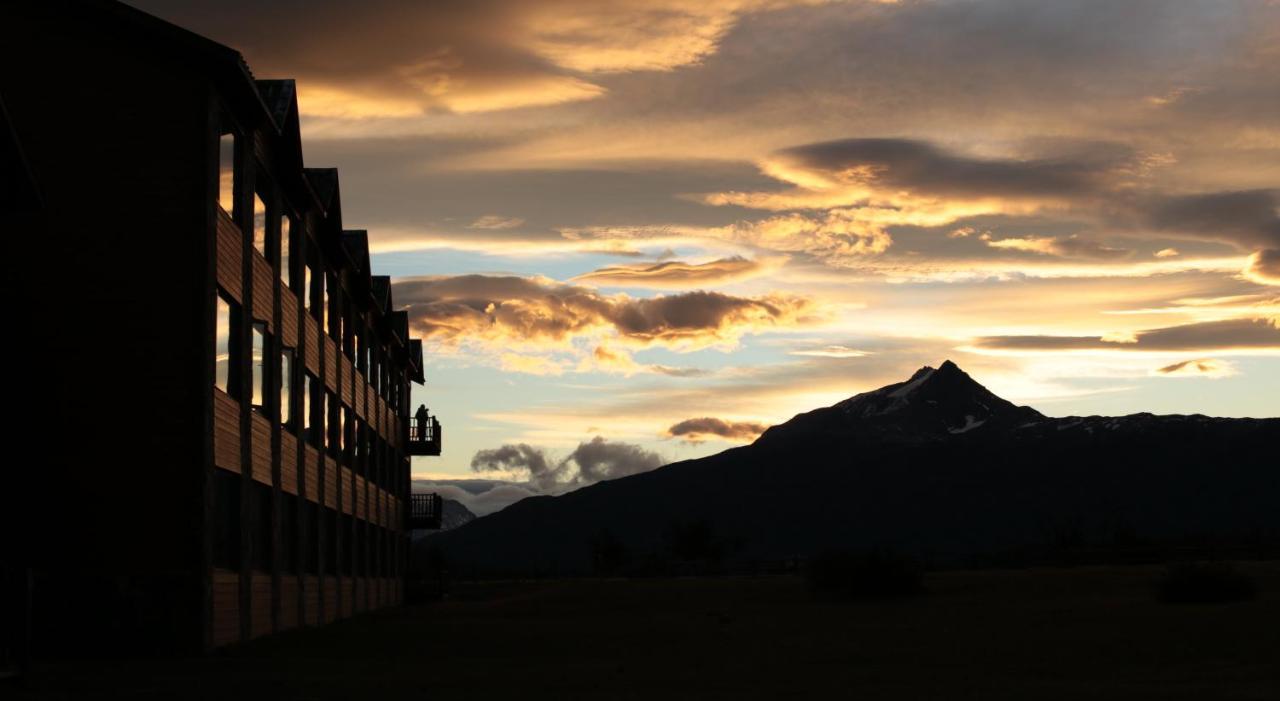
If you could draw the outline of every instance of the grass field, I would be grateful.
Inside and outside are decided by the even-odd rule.
[[[929,574],[926,595],[908,600],[872,603],[836,603],[814,600],[800,579],[784,577],[641,580],[584,580],[456,585],[448,601],[362,616],[322,629],[283,634],[201,659],[39,665],[27,693],[32,698],[90,698],[103,695],[153,698],[406,699],[792,699],[1156,699],[1280,699],[1280,562],[1243,566],[1259,585],[1260,597],[1245,603],[1188,606],[1157,603],[1151,589],[1161,569],[1140,567]]]

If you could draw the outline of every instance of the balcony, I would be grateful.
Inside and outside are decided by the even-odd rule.
[[[425,414],[410,419],[408,447],[408,454],[414,456],[439,456],[441,452],[441,426],[437,418]]]
[[[410,494],[410,503],[408,529],[412,530],[437,529],[441,528],[441,523],[443,508],[443,499],[439,494],[428,493],[426,494]]]

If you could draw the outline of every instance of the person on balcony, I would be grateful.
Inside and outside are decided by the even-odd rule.
[[[416,434],[415,436],[416,440],[425,440],[425,430],[429,420],[429,415],[425,404],[420,404],[415,414]]]

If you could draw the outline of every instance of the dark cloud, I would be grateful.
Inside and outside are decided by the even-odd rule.
[[[864,168],[879,188],[903,189],[922,194],[964,198],[1004,197],[1057,198],[1097,193],[1113,177],[1116,170],[1132,158],[1131,148],[1113,145],[1113,153],[1105,154],[1095,147],[1092,152],[1047,159],[988,159],[968,157],[945,152],[928,142],[908,139],[856,138],[802,145],[780,151],[777,156],[796,165],[837,174]]]
[[[558,461],[549,460],[545,450],[525,444],[508,444],[498,448],[478,451],[471,461],[471,469],[476,472],[508,472],[527,473],[529,485],[541,493],[556,494],[599,482],[653,470],[666,463],[662,456],[633,444],[608,441],[597,435],[592,440],[580,443],[574,451]]]
[[[1250,258],[1248,264],[1244,271],[1244,276],[1252,281],[1262,284],[1273,285],[1280,285],[1280,249],[1265,249],[1255,252]]]
[[[1247,348],[1280,348],[1280,321],[1272,319],[1234,319],[1221,321],[1195,323],[1140,332],[1130,342],[1087,336],[997,336],[980,338],[977,345],[984,348],[1015,350],[1074,350],[1101,349],[1143,351],[1184,351]]]
[[[413,328],[425,338],[445,343],[458,343],[466,341],[563,343],[579,336],[603,331],[640,344],[702,347],[736,339],[741,334],[772,327],[785,327],[804,323],[813,310],[810,302],[802,298],[778,295],[748,298],[702,291],[635,299],[624,295],[608,296],[587,288],[556,283],[547,279],[506,276],[468,275],[404,280],[394,283],[394,300],[408,311]]]
[[[1226,240],[1248,249],[1280,247],[1280,189],[1210,193],[1165,198],[1149,204],[1148,221],[1153,228],[1165,231],[1193,234],[1203,238]]]
[[[1158,368],[1156,372],[1162,375],[1176,377],[1224,377],[1235,373],[1231,364],[1221,360],[1210,358],[1185,361]]]
[[[769,427],[759,422],[729,421],[713,417],[689,418],[679,422],[666,429],[669,436],[681,438],[691,443],[702,442],[712,437],[718,437],[738,441],[752,441]]]

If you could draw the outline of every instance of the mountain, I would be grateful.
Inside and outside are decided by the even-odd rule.
[[[830,548],[894,548],[941,564],[970,562],[1053,546],[1157,542],[1252,542],[1280,538],[1280,419],[1227,419],[1202,416],[1049,417],[996,396],[949,361],[936,368],[924,367],[908,379],[799,416],[766,431],[754,444],[552,497],[532,497],[428,541],[458,566],[479,570],[576,572],[589,570],[604,541],[631,561],[667,557],[690,558],[687,540],[702,541],[702,552],[731,562],[767,561],[812,554]]]
[[[432,536],[439,533],[457,528],[475,520],[477,516],[459,501],[451,499],[442,499],[441,525],[439,529],[430,531],[420,530],[413,531],[413,537],[415,541]]]

